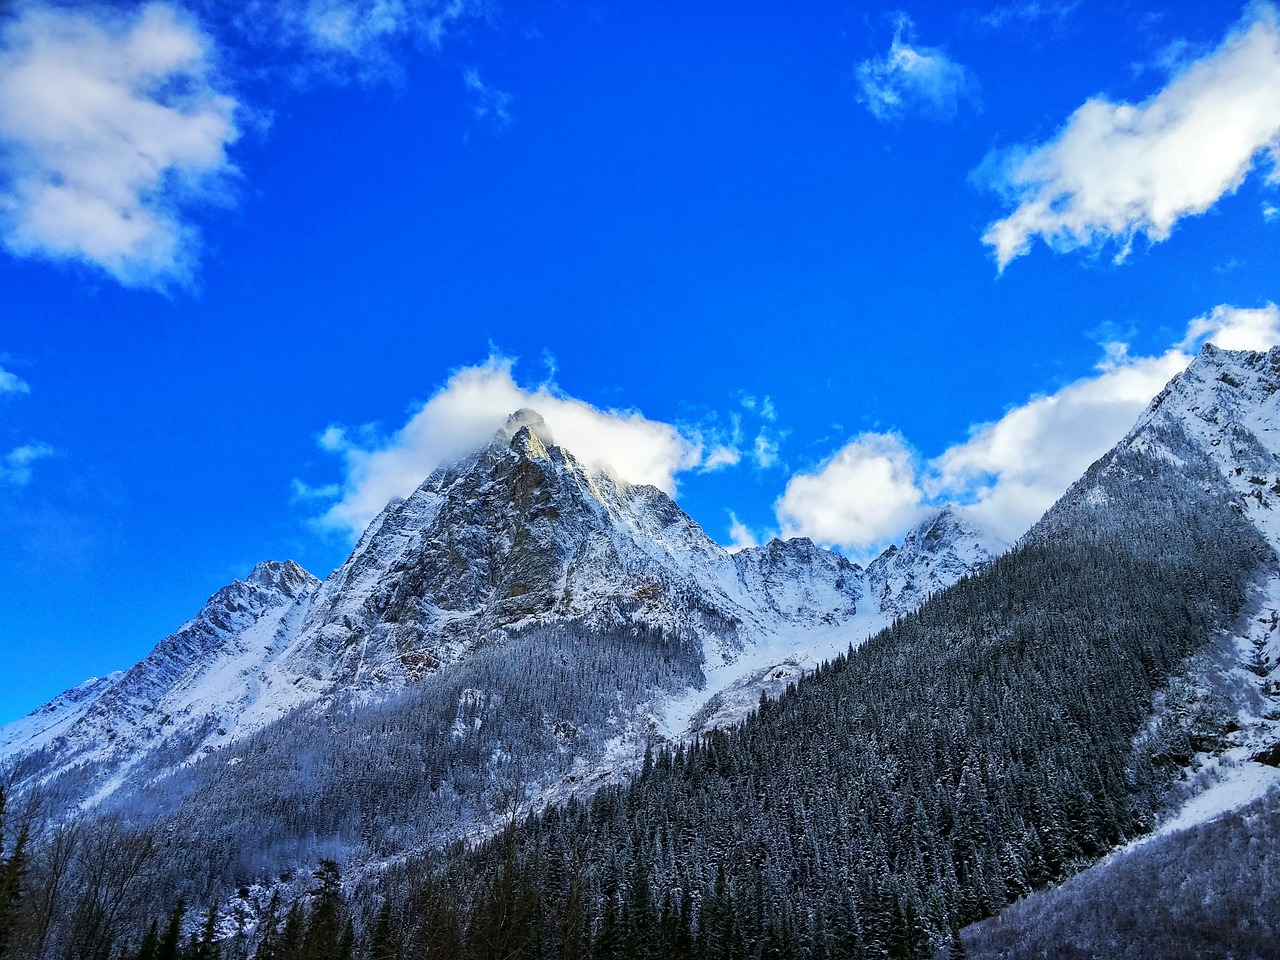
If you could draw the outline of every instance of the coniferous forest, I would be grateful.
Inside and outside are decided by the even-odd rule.
[[[1099,462],[1014,550],[760,707],[742,726],[650,752],[635,780],[530,816],[512,803],[505,828],[487,841],[390,860],[347,875],[335,856],[307,875],[283,877],[263,907],[251,909],[251,865],[213,858],[201,883],[192,878],[196,834],[232,844],[225,824],[186,823],[124,811],[41,829],[37,807],[6,810],[0,954],[7,958],[257,958],[279,960],[369,958],[916,958],[965,955],[961,929],[1069,876],[1146,830],[1174,798],[1178,777],[1198,751],[1211,750],[1231,731],[1231,713],[1213,690],[1185,679],[1206,642],[1243,616],[1251,583],[1275,565],[1269,546],[1207,480],[1212,469],[1175,437],[1164,440],[1188,455],[1182,465],[1122,450]],[[321,830],[332,811],[296,808],[293,815]],[[697,669],[675,652],[669,671]],[[217,893],[197,903],[182,894],[201,889]],[[217,882],[239,868],[238,887]]]

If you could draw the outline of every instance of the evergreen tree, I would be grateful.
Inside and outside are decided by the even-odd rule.
[[[0,957],[4,957],[15,927],[27,872],[27,845],[29,841],[29,828],[25,821],[20,825],[11,849],[7,851],[6,834],[6,800],[4,788],[0,784]]]
[[[166,924],[164,932],[159,939],[156,950],[156,960],[180,960],[181,946],[181,928],[186,909],[184,901],[179,899],[170,914]]]

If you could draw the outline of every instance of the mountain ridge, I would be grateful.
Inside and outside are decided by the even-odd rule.
[[[65,798],[89,804],[153,779],[240,740],[295,710],[338,697],[373,703],[465,661],[476,650],[514,632],[557,627],[602,631],[637,628],[683,638],[698,649],[705,679],[682,692],[622,705],[623,744],[614,749],[610,764],[628,770],[653,735],[676,738],[740,719],[760,697],[881,627],[924,595],[988,561],[973,532],[950,513],[935,519],[947,532],[926,543],[925,523],[874,573],[805,539],[779,541],[731,553],[711,540],[666,494],[651,486],[630,484],[604,470],[587,468],[555,441],[545,421],[532,410],[519,410],[482,449],[431,472],[408,498],[392,500],[369,525],[346,561],[321,582],[291,561],[266,562],[213,595],[200,612],[135,666],[77,696],[67,694],[0,731],[0,762],[13,767],[20,782],[85,781]],[[885,594],[882,600],[868,600],[872,583]]]

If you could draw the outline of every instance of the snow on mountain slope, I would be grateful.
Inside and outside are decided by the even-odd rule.
[[[1280,452],[1280,347],[1267,352],[1225,351],[1207,344],[1193,363],[1155,398],[1123,444],[1162,455],[1176,464],[1180,462],[1177,448],[1162,439],[1178,427],[1220,469],[1222,479],[1238,496],[1240,505],[1254,524],[1274,546],[1280,546]]]
[[[657,717],[658,726],[668,737],[676,738],[739,722],[758,705],[762,693],[775,698],[803,674],[870,637],[938,592],[986,565],[993,558],[980,535],[955,508],[946,507],[923,521],[907,533],[900,547],[890,546],[865,569],[802,538],[741,550],[734,556],[744,588],[762,604],[789,616],[732,663],[707,666],[705,686],[671,699]]]
[[[213,594],[197,617],[160,642],[148,656],[132,668],[79,686],[27,717],[0,730],[0,755],[8,762],[26,760],[17,772],[45,784],[58,775],[84,769],[84,790],[114,789],[154,751],[181,739],[189,757],[225,742],[239,730],[260,726],[264,717],[279,716],[301,701],[303,692],[261,698],[262,678],[295,629],[301,612],[320,582],[292,561],[260,563],[244,581],[236,581]]]
[[[867,570],[806,540],[778,541],[732,554],[713,542],[664,492],[585,467],[557,444],[541,416],[523,409],[482,449],[456,464],[435,470],[408,499],[392,501],[370,525],[346,562],[321,584],[294,563],[264,564],[211,598],[203,611],[130,671],[69,693],[0,732],[0,763],[15,767],[19,779],[46,783],[65,773],[67,795],[101,799],[123,785],[138,783],[238,740],[307,703],[354,695],[358,703],[379,701],[517,631],[555,623],[608,630],[625,625],[683,638],[701,649],[707,683],[674,697],[656,693],[652,703],[619,704],[622,738],[613,753],[640,756],[651,728],[675,737],[739,719],[768,692],[848,647],[990,558],[973,533],[950,510],[926,522]]]
[[[903,615],[919,606],[931,595],[945,589],[966,575],[978,569],[993,557],[980,536],[964,519],[956,508],[946,507],[909,532],[900,548],[889,547],[867,567],[868,594],[880,611],[890,619]]]
[[[1064,499],[1095,507],[1100,516],[1107,514],[1107,496],[1095,475],[1096,470],[1140,471],[1133,479],[1139,487],[1150,480],[1150,458],[1170,464],[1180,471],[1193,470],[1207,491],[1226,491],[1236,512],[1248,519],[1280,555],[1280,346],[1267,352],[1225,351],[1207,343],[1194,361],[1159,393],[1123,440],[1064,495]],[[1250,800],[1275,779],[1275,766],[1280,763],[1280,564],[1273,559],[1268,576],[1254,586],[1252,605],[1236,628],[1216,638],[1173,682],[1181,697],[1197,705],[1212,704],[1231,714],[1230,731],[1214,748],[1201,749],[1188,769],[1185,795],[1160,832],[1194,825]],[[1270,757],[1270,767],[1256,762],[1257,757]],[[1156,702],[1157,716],[1170,707]]]
[[[109,689],[123,676],[124,671],[116,671],[102,678],[91,678],[68,690],[30,714],[0,729],[0,754],[7,755],[17,751],[40,749],[77,721]]]

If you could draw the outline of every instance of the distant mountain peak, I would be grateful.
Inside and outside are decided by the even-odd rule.
[[[900,547],[890,547],[868,565],[867,572],[871,595],[887,617],[899,616],[917,607],[931,594],[946,588],[966,574],[974,572],[994,558],[984,535],[964,516],[963,511],[947,505],[925,518],[907,533]]]
[[[522,408],[509,415],[504,426],[500,430],[498,435],[508,442],[514,440],[521,431],[526,431],[536,438],[545,446],[556,446],[554,439],[544,418],[535,410],[528,408]]]
[[[244,582],[251,583],[277,591],[286,596],[293,598],[310,592],[319,584],[319,580],[291,559],[282,561],[264,561],[256,564]]]

